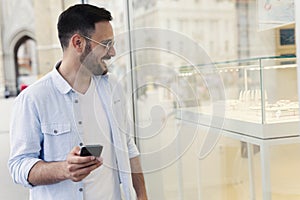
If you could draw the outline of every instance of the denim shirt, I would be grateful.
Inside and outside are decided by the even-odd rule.
[[[31,86],[22,91],[15,101],[10,130],[11,151],[8,166],[14,182],[30,188],[30,200],[83,200],[83,194],[84,186],[82,182],[74,182],[70,180],[66,180],[55,184],[48,185],[32,186],[28,181],[28,174],[34,164],[41,160],[48,162],[66,160],[67,155],[74,147],[80,145],[83,127],[83,124],[77,103],[77,94],[59,73],[55,67],[51,72]],[[103,103],[110,124],[112,135],[112,139],[115,149],[120,180],[126,200],[131,200],[136,198],[132,183],[130,165],[130,159],[139,155],[139,153],[130,134],[128,119],[126,115],[125,100],[120,86],[110,73],[109,75],[100,76],[93,76],[99,97]]]

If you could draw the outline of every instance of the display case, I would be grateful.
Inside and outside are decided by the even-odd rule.
[[[276,57],[265,57],[216,63],[180,68],[178,75],[178,87],[185,91],[185,95],[181,95],[177,105],[177,118],[183,120],[194,122],[205,126],[219,128],[236,134],[240,134],[262,139],[266,139],[299,136],[299,108],[297,90],[297,81],[296,56],[278,56]]]
[[[199,183],[201,197],[210,196],[219,192],[220,196],[212,199],[219,199],[224,196],[224,191],[230,194],[230,199],[245,199],[244,195],[251,199],[275,200],[280,199],[299,199],[300,194],[298,194],[299,185],[291,182],[293,175],[282,170],[271,168],[271,164],[275,163],[273,154],[274,148],[283,147],[292,147],[300,145],[299,126],[299,110],[297,90],[297,75],[296,58],[292,56],[281,56],[277,57],[266,57],[210,64],[179,68],[178,85],[184,92],[179,94],[176,106],[176,117],[179,125],[183,127],[193,123],[194,129],[203,139],[199,154],[199,164],[203,171],[201,180],[212,179],[208,172],[214,165],[204,168],[210,159],[218,159],[223,162],[215,169],[218,173],[225,168],[232,169],[232,163],[227,159],[232,158],[231,149],[240,149],[240,155],[239,160],[246,158],[248,178],[240,178],[234,171],[229,177],[220,175],[214,178],[215,182],[203,181]],[[242,185],[249,188],[242,197],[234,198],[230,192],[232,188],[242,187]],[[227,138],[235,142],[234,146],[226,144],[218,143],[220,138]],[[279,176],[278,171],[284,174],[285,180],[275,181]],[[293,184],[282,187],[281,181]],[[288,165],[279,167],[292,171]],[[212,154],[219,149],[223,153],[217,154]],[[276,158],[277,168],[281,161]],[[215,192],[209,192],[211,188]],[[257,174],[262,175],[257,178]]]

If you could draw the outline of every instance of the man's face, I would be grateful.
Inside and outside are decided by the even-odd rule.
[[[112,57],[115,56],[115,50],[113,46],[109,47],[105,47],[105,45],[110,46],[106,44],[108,44],[114,40],[114,36],[111,24],[109,23],[111,22],[99,22],[95,24],[95,31],[90,38],[85,38],[87,42],[83,53],[80,58],[80,60],[83,66],[89,70],[93,75],[103,75],[107,73],[108,71],[106,62]],[[100,43],[102,44],[97,44]]]

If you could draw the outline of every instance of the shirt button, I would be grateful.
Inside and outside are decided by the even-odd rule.
[[[79,121],[78,124],[81,125],[82,123],[82,121]]]
[[[82,192],[83,190],[83,188],[79,188],[79,192]]]
[[[78,102],[77,98],[75,101],[74,99],[74,103],[78,103]]]
[[[59,132],[56,130],[52,131],[56,134]]]

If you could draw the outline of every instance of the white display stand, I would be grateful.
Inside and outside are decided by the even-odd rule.
[[[244,142],[247,144],[248,154],[248,162],[249,172],[250,188],[251,200],[256,199],[255,194],[253,166],[253,153],[252,144],[260,146],[261,156],[262,186],[263,196],[263,200],[272,200],[270,169],[270,147],[274,145],[300,143],[299,128],[299,120],[296,118],[290,121],[284,121],[275,123],[265,124],[258,123],[247,121],[243,121],[242,115],[239,120],[235,119],[225,118],[224,123],[222,127],[214,127],[211,123],[211,116],[207,114],[197,112],[197,109],[193,108],[186,108],[182,109],[178,109],[176,112],[176,119],[192,123],[202,126],[219,129],[218,133],[225,137],[229,137],[236,140]]]
[[[218,121],[223,121],[222,127],[215,127],[216,125],[211,122],[213,116],[207,111],[210,109],[200,108],[202,109],[193,108],[185,108],[177,111],[177,118],[181,118],[187,121],[193,122],[205,126],[217,128],[227,131],[232,132],[239,135],[244,135],[260,139],[268,139],[281,138],[286,137],[299,136],[299,126],[300,128],[299,120],[299,116],[297,115],[290,117],[286,117],[284,118],[271,120],[267,123],[261,123],[260,118],[254,115],[254,116],[246,112],[237,111],[231,112],[227,112],[225,116],[214,116],[215,118],[219,118]]]

